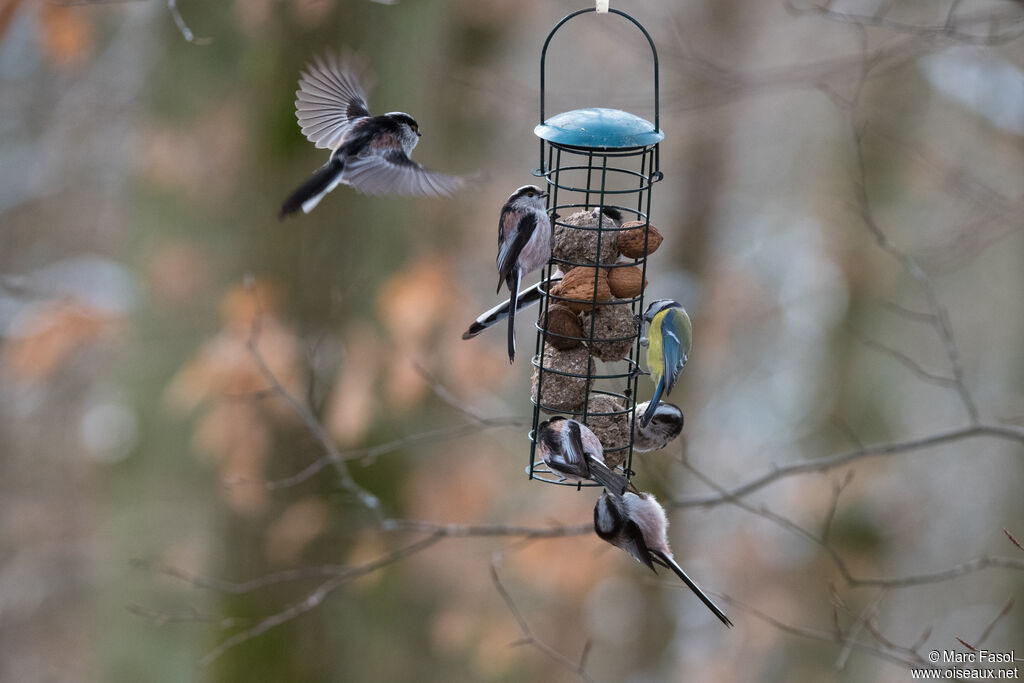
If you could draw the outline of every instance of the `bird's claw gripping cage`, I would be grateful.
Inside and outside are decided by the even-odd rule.
[[[599,484],[566,481],[536,457],[536,435],[543,414],[570,417],[586,424],[602,442],[606,464],[621,468],[631,478],[641,331],[647,258],[661,240],[650,223],[651,187],[662,178],[658,145],[664,136],[659,127],[658,55],[650,34],[636,19],[618,9],[609,11],[635,24],[647,40],[653,55],[654,123],[622,110],[603,108],[577,109],[545,118],[546,52],[556,32],[571,19],[596,10],[589,7],[569,14],[552,28],[543,46],[540,65],[540,124],[534,130],[540,141],[540,165],[533,174],[545,180],[549,193],[547,204],[553,226],[553,257],[542,271],[541,289],[545,294],[536,326],[538,331],[533,365],[532,400],[534,406],[528,474],[531,479],[579,487]]]

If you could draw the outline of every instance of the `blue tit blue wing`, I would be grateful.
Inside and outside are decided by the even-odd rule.
[[[499,224],[499,250],[497,261],[499,274],[498,291],[503,283],[508,283],[510,274],[515,267],[520,254],[527,244],[537,227],[537,216],[531,212],[523,213],[503,210]]]
[[[685,324],[681,313],[671,308],[665,315],[662,324],[662,346],[664,366],[664,375],[663,379],[665,395],[669,395],[687,361],[688,346],[684,344],[683,339],[686,333]]]

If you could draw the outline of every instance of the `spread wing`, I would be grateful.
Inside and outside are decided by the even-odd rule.
[[[503,211],[499,224],[499,253],[497,259],[499,275],[498,290],[507,279],[509,274],[514,267],[520,254],[530,239],[537,227],[537,216],[532,212],[524,213],[509,211]]]
[[[358,191],[371,195],[394,194],[406,195],[451,196],[465,185],[465,179],[432,171],[413,161],[400,148],[382,152],[372,149],[368,149],[353,158],[346,159],[344,181]]]
[[[313,65],[308,65],[300,80],[295,103],[297,119],[303,134],[318,148],[336,149],[356,122],[369,116],[366,96],[358,78],[359,69],[351,57],[342,58],[330,53],[323,58],[315,57]]]
[[[666,313],[661,327],[664,367],[665,394],[669,394],[685,365],[688,359],[689,345],[689,335],[682,315],[674,309],[669,309]]]

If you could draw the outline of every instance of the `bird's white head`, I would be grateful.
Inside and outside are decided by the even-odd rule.
[[[384,115],[397,125],[399,139],[404,150],[407,155],[409,155],[418,142],[421,134],[418,124],[411,116],[403,112],[390,112]]]
[[[527,185],[519,188],[508,197],[507,204],[516,208],[521,208],[544,209],[544,205],[545,199],[548,195],[540,188],[534,185]]]

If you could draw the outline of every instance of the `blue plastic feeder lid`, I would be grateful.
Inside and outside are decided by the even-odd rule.
[[[562,145],[584,148],[619,149],[646,147],[656,144],[664,138],[664,134],[649,121],[624,111],[606,108],[588,108],[574,110],[555,115],[536,127],[534,131],[537,136],[550,142]]]

